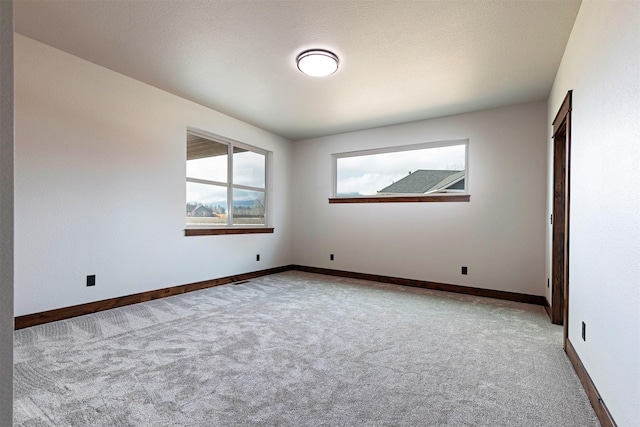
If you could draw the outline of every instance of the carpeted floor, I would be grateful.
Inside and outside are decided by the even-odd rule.
[[[238,285],[228,285],[15,331],[15,376],[14,425],[20,426],[417,426],[599,426],[598,421],[562,349],[562,328],[550,324],[543,307],[292,271],[260,278]]]

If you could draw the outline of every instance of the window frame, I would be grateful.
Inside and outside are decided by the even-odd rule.
[[[186,169],[187,159],[187,151],[185,145],[185,183],[189,182],[226,187],[227,197],[227,224],[187,224],[185,218],[185,236],[217,235],[240,234],[273,233],[274,229],[271,222],[271,174],[272,152],[264,149],[229,138],[199,129],[187,127],[186,134],[206,139],[216,143],[227,145],[227,183],[188,177]],[[265,156],[265,183],[264,188],[260,188],[242,184],[233,184],[234,151],[235,147]],[[235,189],[242,190],[264,192],[264,213],[265,219],[264,224],[233,224],[233,193]]]
[[[466,202],[470,201],[469,187],[469,138],[447,140],[414,144],[353,151],[340,153],[335,153],[331,154],[332,169],[331,176],[332,182],[329,203],[386,203],[390,202],[394,203],[401,202]],[[376,195],[348,196],[338,196],[337,191],[338,177],[337,179],[338,167],[338,159],[343,158],[420,150],[424,149],[445,147],[463,145],[465,146],[465,175],[464,173],[465,186],[464,190],[454,190],[437,193],[431,193],[427,194],[419,193],[380,194]]]

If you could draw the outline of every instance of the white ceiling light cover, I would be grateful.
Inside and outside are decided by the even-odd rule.
[[[337,56],[331,52],[324,50],[320,50],[316,49],[303,52],[297,58],[297,65],[299,70],[305,74],[314,77],[324,77],[332,74],[336,72],[338,68],[339,61]]]

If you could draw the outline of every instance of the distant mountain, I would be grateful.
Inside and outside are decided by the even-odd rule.
[[[238,200],[234,201],[234,206],[237,207],[245,207],[250,208],[254,206],[255,200]]]

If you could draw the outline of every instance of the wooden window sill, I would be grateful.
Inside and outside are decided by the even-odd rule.
[[[409,196],[387,197],[349,197],[329,198],[329,204],[338,203],[390,203],[413,202],[470,202],[470,195],[447,195],[445,196]]]
[[[261,228],[254,227],[256,228],[203,228],[185,229],[185,236],[196,236],[219,235],[244,234],[274,233],[274,228],[260,227]]]

